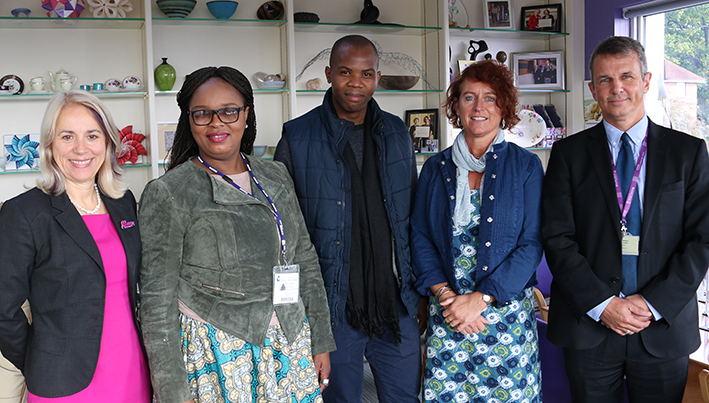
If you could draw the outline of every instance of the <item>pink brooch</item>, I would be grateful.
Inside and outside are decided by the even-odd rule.
[[[121,229],[127,229],[131,228],[135,226],[135,222],[131,221],[122,220],[121,223]]]

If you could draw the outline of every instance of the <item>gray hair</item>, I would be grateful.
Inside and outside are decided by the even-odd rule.
[[[128,187],[122,180],[123,170],[116,159],[121,149],[119,132],[109,112],[97,97],[87,92],[80,90],[61,91],[50,99],[41,124],[40,133],[40,164],[42,177],[37,180],[37,187],[49,195],[57,196],[65,191],[65,177],[54,160],[52,149],[52,144],[55,139],[57,122],[63,110],[67,107],[73,105],[81,105],[91,110],[107,137],[106,146],[106,157],[97,174],[97,183],[103,193],[108,196],[115,199],[122,197]]]
[[[644,48],[640,42],[629,37],[619,36],[613,36],[604,40],[596,46],[591,56],[589,64],[589,68],[591,75],[591,83],[594,84],[593,68],[595,59],[597,56],[608,55],[616,55],[628,57],[633,56],[633,53],[637,55],[640,63],[640,67],[643,79],[648,72],[647,59]]]

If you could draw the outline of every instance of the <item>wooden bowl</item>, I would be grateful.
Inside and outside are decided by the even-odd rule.
[[[379,86],[386,90],[407,90],[413,87],[419,81],[420,77],[418,76],[394,75],[381,75],[379,82]]]

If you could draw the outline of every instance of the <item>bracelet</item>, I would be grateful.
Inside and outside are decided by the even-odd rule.
[[[444,285],[436,291],[436,298],[440,298],[440,295],[441,297],[443,291],[447,289],[450,290],[450,287],[448,285]]]
[[[440,298],[446,294],[452,291],[453,290],[449,289],[447,290],[438,296],[437,298],[440,302]]]

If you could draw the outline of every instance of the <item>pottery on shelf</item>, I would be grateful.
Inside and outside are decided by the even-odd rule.
[[[215,18],[220,19],[227,19],[231,17],[235,12],[237,8],[239,3],[235,1],[223,0],[217,1],[208,1],[207,6],[210,12]]]
[[[176,78],[176,72],[173,66],[167,63],[167,58],[162,58],[162,63],[156,67],[154,74],[156,84],[161,91],[169,91],[173,88]]]
[[[310,12],[298,12],[294,13],[294,20],[295,22],[299,22],[316,23],[320,21],[319,17],[317,14]]]
[[[157,0],[157,4],[160,10],[166,15],[170,18],[184,18],[192,12],[196,4],[196,0]]]
[[[381,75],[379,82],[379,86],[387,90],[407,90],[413,87],[419,80],[421,76],[394,75]]]
[[[11,13],[15,18],[20,17],[20,15],[23,15],[25,17],[29,17],[32,11],[26,8],[16,8],[12,10],[11,9]]]
[[[83,0],[42,0],[42,8],[46,10],[48,17],[75,18],[79,18],[80,14],[85,8]]]
[[[126,18],[126,14],[133,10],[133,6],[130,0],[86,0],[90,10],[92,13],[94,18]]]
[[[265,153],[267,149],[267,146],[265,145],[254,145],[253,148],[253,154],[257,157],[262,157]]]
[[[284,8],[283,4],[279,1],[267,1],[258,8],[257,13],[257,18],[264,20],[276,20],[280,18],[283,14]]]

